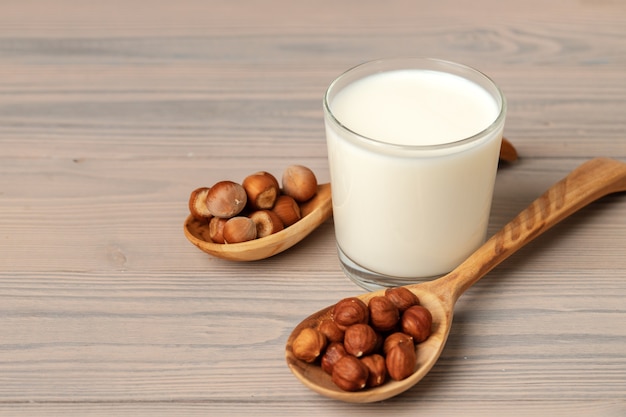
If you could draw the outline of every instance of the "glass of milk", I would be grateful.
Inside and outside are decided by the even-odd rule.
[[[360,286],[370,290],[433,279],[451,271],[485,241],[506,111],[505,97],[495,83],[480,71],[457,63],[425,58],[398,58],[368,62],[348,70],[330,84],[323,101],[332,193],[334,222],[340,262],[347,276]]]

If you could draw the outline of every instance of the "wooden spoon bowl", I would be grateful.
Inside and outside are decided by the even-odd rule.
[[[376,388],[353,392],[344,391],[332,382],[330,375],[324,372],[319,364],[309,364],[298,359],[293,355],[292,346],[293,341],[303,328],[307,327],[316,328],[322,320],[330,318],[333,306],[329,306],[303,320],[292,332],[287,342],[286,349],[286,360],[289,367],[296,377],[306,386],[314,391],[327,397],[347,402],[358,403],[365,403],[384,400],[399,394],[416,384],[427,374],[437,361],[446,342],[452,323],[452,311],[449,300],[441,299],[440,294],[444,297],[450,295],[445,287],[440,293],[430,287],[435,281],[422,284],[408,287],[420,300],[420,304],[429,309],[433,317],[432,332],[428,339],[420,344],[416,351],[417,359],[413,374],[401,381],[389,380],[383,385]],[[374,291],[357,296],[367,304],[372,297],[383,295],[385,290]]]
[[[246,242],[231,244],[220,244],[212,242],[208,235],[208,227],[206,221],[200,221],[189,215],[184,223],[184,232],[186,237],[201,250],[214,256],[233,261],[254,261],[270,257],[286,250],[303,239],[316,229],[332,215],[331,187],[329,183],[319,185],[315,196],[301,206],[302,219],[281,231],[265,237]]]
[[[422,305],[429,309],[433,317],[432,334],[427,340],[417,346],[417,360],[414,373],[404,380],[388,382],[378,387],[356,392],[343,391],[333,384],[330,376],[323,371],[319,365],[306,363],[295,358],[291,344],[304,327],[316,327],[322,319],[330,317],[332,305],[306,318],[293,331],[286,342],[286,361],[292,372],[304,385],[325,396],[343,401],[361,403],[379,401],[392,397],[412,387],[426,375],[438,359],[443,349],[451,327],[454,307],[458,299],[466,290],[500,263],[522,247],[568,216],[590,203],[610,193],[626,190],[626,164],[608,158],[597,158],[583,164],[549,189],[492,237],[452,272],[437,280],[405,286],[418,296]],[[384,294],[382,290],[357,296],[366,302],[372,297]]]

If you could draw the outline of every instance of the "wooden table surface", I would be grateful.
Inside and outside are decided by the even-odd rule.
[[[571,169],[597,155],[626,161],[626,2],[616,0],[494,1],[271,1],[5,0],[0,5],[0,416],[24,415],[347,416],[625,416],[626,407],[626,194],[613,194],[582,210],[521,250],[469,290],[457,303],[453,328],[443,355],[426,379],[405,394],[378,404],[356,405],[329,400],[307,389],[289,372],[284,359],[284,344],[292,328],[308,314],[344,297],[364,292],[342,275],[336,254],[332,219],[295,248],[265,261],[237,264],[205,255],[187,241],[182,230],[190,191],[225,178],[240,181],[249,173],[263,169],[279,175],[289,163],[311,166],[322,183],[329,180],[321,101],[331,79],[351,66],[374,58],[405,55],[430,56],[462,62],[485,71],[502,87],[509,105],[505,134],[516,146],[522,159],[499,169],[489,232],[494,232]]]

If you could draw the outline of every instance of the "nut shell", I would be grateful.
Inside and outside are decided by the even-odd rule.
[[[264,176],[270,179],[278,190],[280,191],[280,186],[279,182],[275,176],[270,173],[266,171],[260,171],[252,175],[259,175]]]
[[[388,372],[391,378],[398,381],[406,378],[413,373],[416,365],[417,358],[415,349],[413,344],[399,344],[390,349],[386,356],[385,361]]]
[[[366,356],[361,359],[361,361],[368,369],[368,374],[367,387],[374,387],[382,385],[387,379],[387,371],[385,358],[379,354],[371,354],[373,355]]]
[[[342,342],[344,338],[344,330],[340,329],[338,325],[331,319],[324,319],[318,324],[318,329],[321,333],[325,335],[329,342]]]
[[[346,352],[357,357],[365,356],[373,353],[378,345],[379,336],[369,324],[359,323],[347,328],[344,335],[344,341],[343,341]]]
[[[284,229],[283,223],[277,215],[273,211],[267,210],[259,210],[252,213],[249,217],[254,221],[257,230],[256,237],[259,238],[265,237]]]
[[[383,346],[383,352],[387,355],[392,348],[402,344],[403,345],[408,345],[413,346],[414,344],[413,338],[405,333],[401,332],[395,332],[388,336],[385,340]]]
[[[213,217],[207,206],[207,196],[211,188],[205,187],[201,187],[194,190],[190,195],[188,204],[190,213],[195,219],[202,220],[207,220]]]
[[[334,307],[332,313],[332,318],[339,327],[345,329],[350,326],[359,323],[367,323],[369,319],[369,310],[367,305],[363,301],[356,297],[350,297],[340,300]]]
[[[309,363],[313,362],[320,354],[326,346],[326,337],[314,328],[304,328],[293,341],[292,347],[292,351],[295,357]]]
[[[344,347],[342,343],[338,342],[333,342],[328,345],[321,359],[320,363],[323,370],[327,373],[331,375],[335,364],[337,361],[347,354]]]
[[[242,216],[237,216],[227,220],[224,226],[223,231],[224,243],[239,243],[255,239],[257,235],[257,230],[256,225],[252,219]]]
[[[394,288],[389,288],[385,290],[385,297],[389,298],[396,306],[400,312],[403,312],[411,306],[420,304],[419,298],[413,293],[405,287],[396,287]]]
[[[223,232],[224,226],[228,220],[228,219],[216,217],[212,217],[209,223],[209,237],[212,242],[221,244],[225,243]]]
[[[413,337],[415,343],[420,343],[427,339],[431,335],[432,320],[432,316],[429,310],[425,307],[416,305],[411,307],[404,312],[401,319],[402,329],[403,332]]]
[[[336,362],[333,368],[332,377],[332,381],[341,389],[348,391],[357,391],[365,388],[368,380],[369,372],[367,367],[356,357],[349,355],[345,355]]]
[[[248,204],[254,209],[258,210],[263,209],[270,209],[273,207],[280,192],[279,184],[276,178],[268,172],[263,171],[247,176],[242,183],[242,185],[246,192]]]
[[[294,198],[298,202],[304,202],[312,198],[317,193],[317,180],[315,175],[312,170],[307,167],[300,165],[290,165],[285,169],[282,178],[283,193]]]
[[[206,202],[208,210],[213,216],[225,218],[230,218],[235,216],[241,212],[245,207],[247,202],[247,195],[244,188],[239,184],[232,181],[225,180],[214,184],[210,189],[208,193]]]
[[[388,298],[384,296],[375,296],[369,300],[368,309],[369,307],[370,323],[374,329],[381,332],[386,332],[395,329],[400,318],[400,314],[398,309],[394,303]]]
[[[283,223],[285,227],[288,227],[295,223],[301,219],[301,211],[299,206],[297,202],[291,197],[287,195],[281,195],[277,198],[272,210],[276,213]]]

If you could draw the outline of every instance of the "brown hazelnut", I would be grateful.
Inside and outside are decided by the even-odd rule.
[[[331,319],[325,319],[320,322],[318,326],[318,330],[325,335],[330,342],[342,342],[344,338],[344,330],[340,329],[338,325]]]
[[[191,215],[196,219],[201,220],[205,220],[210,219],[212,215],[207,207],[207,196],[210,188],[206,187],[200,187],[193,191],[190,195],[188,204]]]
[[[277,179],[270,173],[263,171],[248,176],[243,180],[242,185],[246,192],[248,203],[253,209],[271,209],[274,205],[280,191],[279,185]]]
[[[255,174],[257,175],[261,175],[270,178],[279,191],[280,193],[280,185],[278,180],[275,176],[268,172],[264,171],[260,171]]]
[[[212,217],[209,223],[209,237],[212,242],[221,244],[225,243],[223,234],[224,226],[228,219],[216,217]]]
[[[292,351],[295,357],[309,363],[313,362],[320,354],[326,346],[326,337],[314,328],[304,328],[293,341],[292,347]]]
[[[207,208],[213,216],[225,218],[230,218],[235,216],[243,210],[247,202],[247,195],[244,189],[240,184],[228,180],[218,182],[211,187],[207,195]]]
[[[399,311],[395,304],[388,298],[384,296],[375,296],[369,300],[368,309],[369,307],[370,322],[373,328],[378,331],[384,332],[393,330],[398,323],[400,316]]]
[[[321,366],[324,371],[332,376],[332,371],[334,366],[337,361],[347,354],[344,347],[342,343],[338,342],[333,342],[328,345],[321,359]]]
[[[402,315],[401,322],[403,332],[413,337],[415,343],[420,343],[427,339],[431,335],[432,320],[432,316],[429,310],[422,306],[415,305],[406,310]]]
[[[295,223],[301,219],[301,213],[300,208],[297,202],[291,197],[287,195],[281,195],[277,198],[272,210],[276,213],[283,223],[285,227],[288,227]]]
[[[332,317],[335,322],[342,330],[354,324],[361,323],[367,323],[369,319],[369,311],[367,306],[363,301],[356,297],[349,297],[341,300],[334,306],[332,313]]]
[[[265,237],[284,229],[283,223],[277,215],[273,211],[267,210],[257,210],[248,216],[254,221],[257,231],[256,237],[259,238]]]
[[[385,290],[385,297],[389,298],[396,306],[400,312],[403,312],[410,307],[414,305],[419,305],[419,298],[413,293],[405,287],[397,287],[393,288],[389,288]]]
[[[239,216],[228,219],[224,226],[223,231],[224,243],[238,243],[256,239],[257,230],[256,225],[253,220],[247,217]]]
[[[395,332],[385,338],[383,346],[383,351],[386,356],[390,350],[394,347],[401,344],[413,346],[414,342],[412,337],[402,332]]]
[[[304,202],[312,198],[317,193],[317,180],[312,170],[302,165],[291,165],[286,168],[283,174],[282,179],[283,190],[284,194],[289,195],[299,202]]]
[[[361,362],[368,368],[368,376],[367,387],[374,387],[382,385],[386,381],[387,377],[387,373],[386,364],[385,358],[379,354],[374,354],[361,358]]]
[[[372,327],[367,324],[359,323],[348,327],[345,331],[344,337],[344,341],[343,341],[346,352],[355,356],[359,357],[373,353],[377,346],[379,337]]]
[[[368,368],[357,358],[351,355],[345,355],[336,362],[333,368],[331,380],[341,389],[347,391],[357,391],[362,389],[366,386],[369,374]]]
[[[395,380],[401,380],[411,375],[414,371],[417,359],[414,344],[399,344],[390,349],[385,358],[387,370],[391,378]]]

